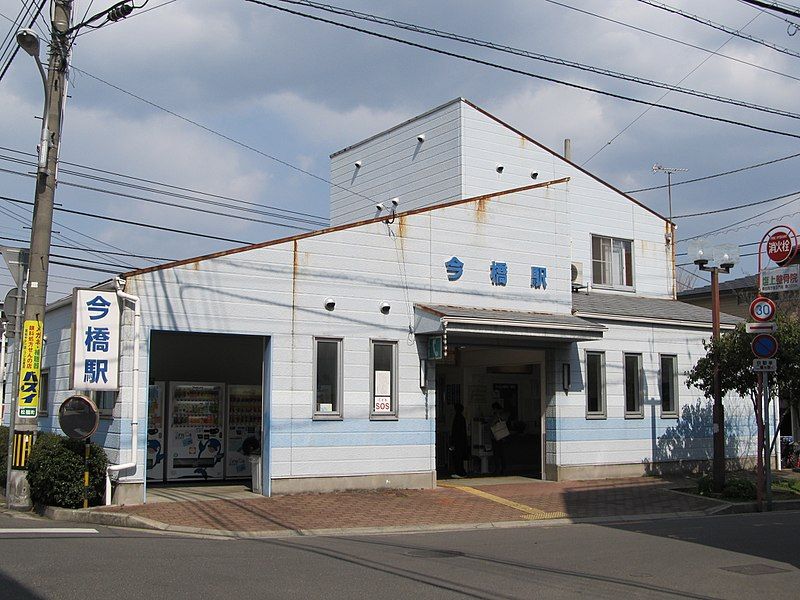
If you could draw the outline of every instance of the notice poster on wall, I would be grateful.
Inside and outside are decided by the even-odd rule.
[[[391,412],[391,371],[383,371],[375,370],[375,387],[373,412],[378,413],[387,413]]]

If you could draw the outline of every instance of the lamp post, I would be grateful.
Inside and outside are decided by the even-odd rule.
[[[69,48],[65,34],[70,28],[73,5],[73,0],[54,0],[52,10],[52,30],[47,75],[39,58],[40,42],[35,32],[29,29],[20,30],[15,38],[23,50],[35,59],[45,87],[44,113],[40,139],[26,292],[22,334],[19,339],[20,362],[15,391],[15,409],[11,416],[13,431],[11,446],[13,454],[12,468],[8,471],[6,489],[7,504],[10,508],[27,509],[32,505],[26,474],[28,457],[38,429],[38,412],[43,334],[45,315],[54,199],[63,110],[66,97],[66,82]]]
[[[712,336],[715,343],[719,341],[720,335],[720,318],[719,273],[729,273],[739,258],[739,250],[737,245],[733,244],[710,245],[704,240],[698,240],[689,245],[688,254],[694,257],[693,261],[701,271],[705,271],[711,273],[712,317]],[[725,454],[724,409],[722,399],[720,379],[720,369],[718,351],[715,350],[713,368],[713,462],[712,466],[713,486],[715,492],[722,492],[725,482]]]

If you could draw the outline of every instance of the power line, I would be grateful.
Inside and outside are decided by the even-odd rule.
[[[675,14],[693,21],[740,38],[745,39],[764,46],[781,53],[800,58],[800,53],[757,37],[742,33],[740,30],[729,27],[691,13],[670,6],[653,0],[636,0],[639,2],[670,13]]]
[[[290,14],[383,39],[458,59],[556,84],[642,105],[651,106],[678,113],[697,117],[782,136],[800,139],[800,134],[791,133],[762,127],[734,120],[662,104],[647,101],[612,92],[561,80],[506,66],[429,46],[415,42],[364,29],[267,3],[261,0],[244,0],[244,1]]]
[[[685,238],[679,241],[678,243],[682,243],[713,234],[718,234],[732,229],[737,226],[761,217],[767,213],[772,212],[789,205],[800,200],[800,196],[771,209],[769,209],[758,215],[755,215],[727,225],[714,229],[705,232],[694,236]],[[790,213],[792,214],[782,216],[781,219],[798,214],[799,213]],[[765,222],[772,222],[769,220]]]
[[[800,17],[800,10],[796,7],[776,2],[768,2],[757,0],[741,0],[742,2],[775,11],[780,13],[790,15],[788,16]]]
[[[761,13],[774,18],[775,19],[782,21],[788,24],[787,29],[787,35],[794,36],[800,28],[800,24],[797,23],[779,15],[759,7],[756,5],[749,3],[745,0],[738,0],[739,2],[757,10]]]
[[[100,252],[106,255],[115,256],[121,256],[169,262],[176,260],[177,259],[171,258],[157,257],[146,255],[135,254],[123,252],[116,252],[104,250],[87,249],[79,246],[75,246],[51,243],[51,247],[56,248],[75,250],[86,252]],[[0,236],[0,240],[22,243],[28,244],[29,240],[19,238],[15,238]]]
[[[796,81],[800,81],[800,77],[798,77],[741,59],[714,51],[708,49],[679,39],[668,36],[643,28],[579,8],[554,0],[544,0],[545,2],[606,21],[656,37],[717,56],[791,79]]]
[[[703,216],[747,208],[753,207],[780,200],[791,196],[800,194],[800,190],[759,201],[724,208],[674,216],[673,219],[689,218],[692,217]]]
[[[688,95],[718,102],[791,118],[800,118],[800,114],[722,96],[653,80],[616,71],[564,59],[462,35],[371,14],[306,0],[280,0],[282,3],[305,6],[326,12],[405,30],[438,38],[451,40],[475,46],[491,49],[504,53],[558,65],[652,87],[669,90]]]
[[[71,263],[67,263],[62,261],[54,261],[52,260],[48,262],[51,264],[73,268],[105,273],[114,274],[118,274],[123,271],[118,270],[106,269],[98,267],[92,267],[84,265],[79,265]]]
[[[234,239],[172,228],[112,217],[105,215],[92,214],[60,207],[54,207],[55,211],[91,218],[109,221],[123,224],[130,225],[192,236],[245,245],[251,245],[253,242]],[[33,202],[4,196],[0,196],[0,200],[21,204],[29,205],[33,205]]]
[[[773,164],[790,159],[800,157],[800,153],[797,153],[767,161],[727,171],[705,176],[678,182],[672,182],[672,187],[703,181],[719,177],[737,173],[764,166]],[[630,194],[647,191],[663,189],[668,185],[659,185],[650,187],[631,190],[624,193]]]

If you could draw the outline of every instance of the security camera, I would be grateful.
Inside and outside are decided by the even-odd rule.
[[[362,162],[363,161],[359,160],[354,163],[356,168],[358,169],[362,167]]]
[[[534,171],[532,172],[531,173],[531,178],[535,180],[536,179],[538,178],[539,173]]]
[[[503,173],[504,169],[504,166],[501,164],[497,164],[495,170],[496,168],[497,173]]]
[[[421,143],[425,141],[426,137],[426,135],[425,134],[422,134],[418,135],[416,139],[417,139],[418,143]]]
[[[383,302],[380,306],[380,310],[384,315],[389,314],[391,307],[389,303],[387,302]]]
[[[391,204],[396,208],[399,204],[399,198],[397,197],[391,199]]]
[[[333,311],[335,307],[335,300],[329,297],[324,300],[324,305],[325,309],[329,311]]]
[[[385,207],[383,203],[381,202],[379,202],[375,204],[375,206],[376,210],[380,212],[380,211],[384,210]]]

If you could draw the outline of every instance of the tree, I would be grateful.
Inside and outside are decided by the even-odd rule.
[[[790,402],[779,418],[766,452],[765,447],[767,415],[763,415],[763,402],[758,384],[758,375],[752,371],[753,354],[751,348],[753,334],[747,334],[743,323],[731,331],[724,333],[716,343],[712,340],[704,343],[706,353],[687,374],[687,386],[699,388],[708,399],[713,395],[714,361],[719,358],[720,386],[723,397],[731,391],[742,397],[749,397],[753,405],[758,431],[759,455],[757,463],[757,474],[759,481],[759,502],[763,490],[764,460],[768,460],[778,438],[780,422],[793,405],[797,404],[800,388],[800,318],[795,314],[778,316],[776,337],[779,347],[777,355],[777,372],[770,376],[772,398],[789,398]]]

